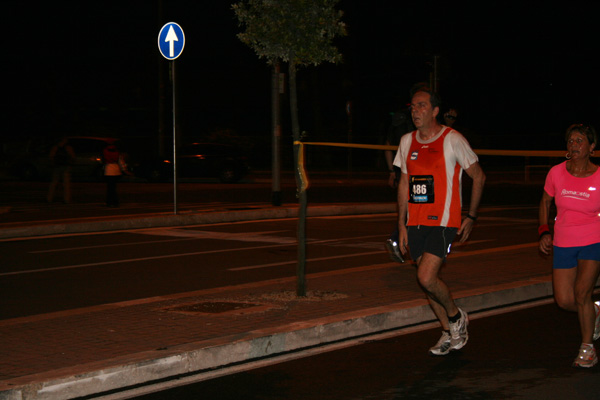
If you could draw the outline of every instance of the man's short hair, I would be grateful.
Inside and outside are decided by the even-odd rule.
[[[430,96],[430,102],[433,108],[437,107],[441,107],[442,101],[441,103],[441,98],[437,92],[432,89],[425,83],[416,83],[411,89],[411,99],[416,93],[421,92],[428,93]]]

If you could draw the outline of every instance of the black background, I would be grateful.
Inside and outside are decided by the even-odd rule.
[[[349,35],[336,41],[345,61],[338,65],[325,64],[299,70],[301,127],[313,141],[346,141],[349,126],[345,103],[352,101],[352,140],[361,143],[381,143],[383,126],[398,104],[407,104],[410,85],[431,79],[434,55],[438,56],[439,88],[446,105],[459,108],[458,126],[477,147],[554,149],[563,148],[562,133],[573,122],[597,123],[598,113],[597,30],[593,6],[560,5],[556,7],[507,2],[482,2],[469,6],[453,3],[343,0],[339,2]],[[164,93],[166,108],[163,129],[171,135],[171,87],[168,80],[170,63],[160,55],[157,45],[158,32],[166,22],[178,22],[186,34],[185,50],[175,62],[178,130],[189,141],[216,132],[227,132],[264,147],[270,135],[270,67],[235,37],[240,31],[229,1],[156,0],[152,1],[131,0],[124,2],[109,1],[12,2],[3,6],[2,73],[6,106],[2,107],[1,139],[5,141],[40,135],[74,134],[157,138],[159,127],[159,94]],[[284,137],[291,135],[284,118]],[[161,77],[166,85],[160,91]]]

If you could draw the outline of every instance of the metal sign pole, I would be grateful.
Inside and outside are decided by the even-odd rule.
[[[177,160],[176,119],[176,96],[175,73],[175,61],[171,61],[171,66],[172,93],[173,127],[173,184],[174,206],[174,214],[177,215]]]
[[[172,87],[173,137],[173,187],[174,209],[174,214],[177,214],[177,162],[176,107],[176,91],[175,68],[175,64],[174,60],[180,56],[185,46],[185,36],[181,27],[173,21],[164,25],[159,32],[158,39],[158,47],[160,52],[166,59],[171,61],[170,70]]]

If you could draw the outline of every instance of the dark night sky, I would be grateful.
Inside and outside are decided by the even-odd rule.
[[[311,139],[326,140],[344,136],[346,128],[345,101],[353,100],[356,141],[376,143],[379,123],[396,101],[407,102],[410,85],[429,78],[432,55],[440,55],[440,91],[446,102],[459,108],[459,124],[480,137],[501,138],[489,141],[497,147],[512,148],[531,146],[542,149],[564,145],[558,140],[570,122],[597,122],[600,79],[595,62],[598,35],[594,11],[590,5],[580,8],[563,4],[558,8],[542,8],[507,2],[487,2],[468,7],[454,2],[418,4],[393,0],[341,0],[340,5],[350,35],[337,42],[346,62],[338,66],[328,65],[299,71],[304,127],[312,134]],[[242,136],[268,135],[270,127],[269,68],[234,36],[239,32],[229,1],[162,0],[162,17],[158,17],[158,1],[95,2],[81,1],[32,3],[20,1],[5,7],[2,46],[4,53],[2,67],[8,105],[2,109],[2,139],[67,132],[70,133],[114,135],[155,135],[157,131],[159,65],[168,66],[168,62],[159,55],[156,42],[160,27],[171,20],[180,24],[186,33],[186,46],[176,65],[178,88],[178,120],[187,136],[199,135],[218,128],[233,128]],[[532,144],[527,138],[552,137]]]

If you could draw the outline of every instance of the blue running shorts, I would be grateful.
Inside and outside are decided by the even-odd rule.
[[[578,260],[591,260],[600,261],[600,243],[591,244],[591,245],[571,247],[563,247],[553,246],[553,268],[558,269],[565,269],[576,268]]]

